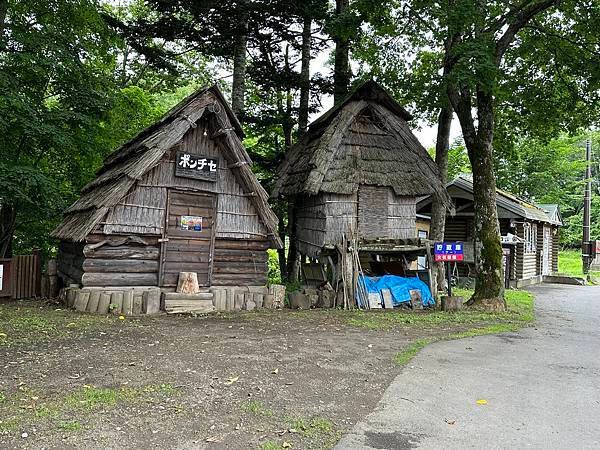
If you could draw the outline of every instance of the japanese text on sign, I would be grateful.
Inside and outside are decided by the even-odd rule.
[[[195,155],[184,152],[178,152],[177,156],[175,174],[177,176],[213,181],[217,179],[218,161],[219,160],[199,155]]]
[[[463,261],[464,257],[464,247],[462,242],[445,242],[441,243],[436,243],[434,247],[434,258],[436,262],[443,261]]]

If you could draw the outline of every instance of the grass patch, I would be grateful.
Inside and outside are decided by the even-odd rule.
[[[409,347],[400,352],[395,355],[393,360],[396,365],[404,365],[410,361],[419,351],[427,345],[434,341],[434,339],[419,339],[411,344]]]
[[[558,269],[559,273],[571,276],[584,277],[581,253],[579,250],[563,250],[559,252],[558,265]],[[595,278],[600,278],[600,271],[592,271],[589,275]]]
[[[260,450],[283,450],[283,446],[278,443],[279,442],[271,441],[270,440],[265,442],[260,445]]]
[[[81,423],[78,421],[74,420],[70,420],[68,421],[63,421],[59,422],[58,427],[60,429],[64,431],[75,432],[75,431],[79,431],[82,427]]]
[[[132,321],[123,322],[114,317],[94,314],[81,314],[43,304],[39,301],[25,300],[0,303],[0,347],[7,347],[22,344],[31,344],[81,333],[85,331],[94,330],[108,327],[117,324],[126,323],[122,326],[140,325],[136,322]]]
[[[241,408],[244,411],[251,413],[255,415],[267,417],[273,417],[274,415],[273,411],[267,408],[259,401],[250,401],[242,403]]]
[[[177,390],[170,384],[160,384],[137,387],[101,388],[90,386],[85,386],[65,396],[41,398],[41,395],[26,387],[21,387],[19,392],[11,396],[4,395],[4,399],[0,404],[0,432],[10,432],[24,426],[31,426],[37,423],[48,423],[52,426],[67,431],[78,431],[82,426],[81,422],[74,420],[65,420],[64,417],[76,416],[85,417],[94,410],[111,408],[121,403],[152,399],[158,396],[171,396],[177,394]],[[58,417],[63,417],[61,421],[55,422]]]

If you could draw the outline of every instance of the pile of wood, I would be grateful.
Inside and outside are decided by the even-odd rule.
[[[160,307],[161,293],[159,288],[142,289],[129,289],[110,291],[99,289],[82,289],[71,287],[61,291],[61,297],[69,308],[73,308],[78,311],[95,313],[131,316],[135,316],[145,314],[155,314],[160,312]]]

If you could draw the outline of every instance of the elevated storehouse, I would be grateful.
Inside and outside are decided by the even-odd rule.
[[[52,234],[60,240],[58,263],[59,274],[65,285],[74,283],[85,288],[159,287],[166,291],[175,290],[180,272],[196,272],[200,286],[261,286],[267,282],[267,248],[282,245],[276,233],[277,219],[268,204],[268,196],[250,169],[251,161],[241,142],[243,135],[241,126],[216,86],[199,90],[172,109],[160,120],[143,131],[108,157],[92,182],[83,188],[81,196],[66,212],[63,221]]]
[[[365,271],[377,272],[375,266],[387,259],[405,260],[407,255],[401,256],[402,252],[423,253],[426,242],[418,239],[416,228],[416,198],[432,194],[448,199],[444,187],[440,182],[436,165],[411,131],[407,123],[412,117],[384,89],[371,80],[358,87],[345,99],[312,123],[303,138],[289,151],[279,169],[273,196],[287,198],[292,206],[291,215],[294,226],[292,234],[302,255],[315,259],[320,259],[341,244],[345,239],[358,241]]]
[[[518,287],[542,281],[544,276],[558,271],[559,231],[562,221],[558,205],[536,205],[498,189],[496,195],[497,207],[504,254],[505,280],[506,287]],[[455,205],[455,215],[446,217],[445,241],[464,241],[465,257],[464,263],[456,263],[456,275],[466,277],[475,275],[475,257],[473,183],[469,176],[461,175],[447,185],[447,190]],[[426,197],[418,201],[417,212],[428,216],[431,212],[431,197]]]

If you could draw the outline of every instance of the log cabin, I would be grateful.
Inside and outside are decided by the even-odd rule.
[[[558,205],[536,205],[497,188],[496,199],[504,257],[505,287],[521,287],[543,281],[543,277],[558,271],[559,234],[562,221]],[[455,206],[455,215],[446,216],[445,241],[459,241],[464,243],[465,260],[457,263],[454,273],[460,278],[473,278],[475,274],[475,258],[473,184],[469,175],[461,175],[447,184],[447,190]],[[421,214],[430,216],[432,200],[429,196],[418,200],[417,211]]]
[[[240,124],[218,88],[214,86],[200,89],[173,108],[164,116],[106,158],[95,179],[83,188],[79,199],[67,209],[63,221],[52,234],[59,240],[58,273],[65,286],[76,284],[84,288],[129,289],[159,288],[164,291],[175,290],[180,272],[195,272],[200,286],[206,289],[216,286],[264,286],[267,281],[267,248],[278,248],[282,245],[277,233],[277,219],[268,204],[268,195],[250,169],[251,161],[242,144],[243,133]]]
[[[414,260],[426,251],[426,240],[418,238],[417,227],[416,198],[425,195],[439,195],[450,208],[450,201],[439,178],[436,165],[409,127],[410,114],[402,107],[377,83],[369,81],[357,87],[346,98],[313,122],[303,137],[287,154],[279,168],[272,196],[276,198],[286,198],[290,207],[291,239],[298,249],[302,259],[330,261],[338,275],[343,267],[350,267],[341,261],[343,254],[335,262],[336,250],[345,242],[356,241],[364,271],[372,274],[393,273],[405,275],[404,266],[396,273],[392,267],[402,265],[408,259]]]

